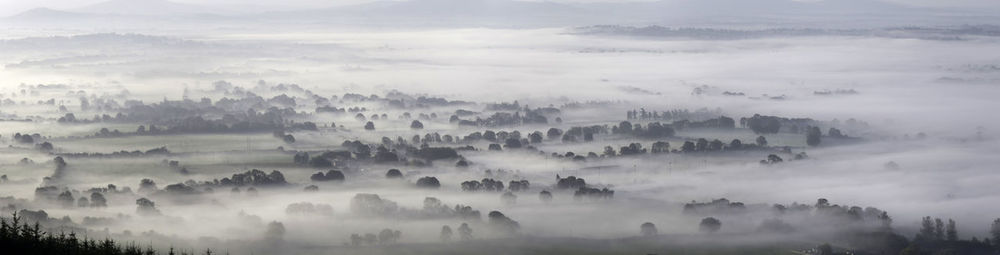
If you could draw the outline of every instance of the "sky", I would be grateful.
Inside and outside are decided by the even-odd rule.
[[[177,2],[212,5],[227,5],[258,6],[277,9],[275,10],[317,7],[327,7],[357,4],[382,0],[173,0]],[[36,8],[48,8],[60,10],[68,10],[106,1],[108,0],[35,0],[31,1],[17,0],[0,0],[0,16],[9,16]],[[956,8],[995,8],[1000,9],[1000,1],[994,0],[949,0],[945,1],[935,0],[881,0],[915,6],[943,7]],[[536,1],[545,1],[570,3],[589,2],[605,2],[613,0],[532,0]],[[800,1],[816,1],[814,0],[796,0]],[[836,1],[834,0],[818,0],[822,1]]]

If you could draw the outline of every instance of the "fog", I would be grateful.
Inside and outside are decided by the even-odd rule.
[[[50,234],[73,233],[78,237],[167,252],[250,254],[692,254],[895,254],[904,251],[927,253],[994,254],[1000,240],[1000,179],[997,134],[1000,85],[1000,23],[992,2],[848,1],[456,1],[444,0],[320,2],[111,0],[90,5],[58,1],[0,4],[25,10],[0,20],[0,117],[0,211],[6,223],[16,215]],[[945,238],[942,224],[931,219],[954,220]],[[21,239],[3,239],[17,253]]]

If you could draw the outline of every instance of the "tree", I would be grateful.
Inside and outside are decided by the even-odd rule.
[[[810,127],[807,132],[806,135],[806,143],[810,146],[817,146],[819,145],[821,141],[821,137],[822,133],[818,127]]]
[[[834,128],[831,127],[828,131],[828,136],[836,138],[841,138],[845,137],[841,131],[840,129]]]
[[[537,131],[534,132],[528,135],[529,141],[531,143],[540,143],[543,141],[543,137],[541,132]]]
[[[758,138],[756,138],[756,144],[759,146],[766,146],[769,144],[764,136],[758,136]]]
[[[90,199],[92,208],[93,207],[106,207],[107,205],[107,201],[104,196],[100,193],[95,192],[90,194],[91,198]]]
[[[939,218],[935,218],[935,223],[934,240],[944,240],[945,238],[944,228],[944,224],[942,220]]]
[[[717,219],[712,217],[709,217],[702,219],[699,225],[699,229],[701,232],[708,233],[714,233],[720,230],[721,228],[721,222]]]
[[[144,216],[149,216],[160,215],[160,213],[155,207],[155,203],[148,199],[144,197],[136,200],[137,208],[137,214]]]
[[[413,120],[410,125],[411,129],[423,129],[424,127],[424,126],[421,122],[417,120]]]
[[[933,239],[935,235],[934,227],[934,223],[930,216],[925,216],[922,220],[921,227],[916,238],[916,239],[920,239],[928,241]]]
[[[379,244],[387,244],[396,243],[401,235],[401,232],[397,230],[396,231],[389,229],[383,229],[378,233]]]
[[[733,139],[730,143],[729,145],[729,149],[736,150],[742,149],[743,145],[741,140],[737,139]]]
[[[467,223],[462,223],[458,230],[461,240],[465,241],[472,240],[473,238],[473,230],[469,227]]]
[[[521,140],[514,138],[510,138],[506,140],[505,143],[504,147],[510,149],[512,149],[521,148],[522,146]]]
[[[140,180],[140,183],[138,191],[140,193],[150,193],[155,191],[158,190],[156,183],[152,180],[147,178]]]
[[[990,233],[993,240],[992,241],[994,245],[1000,245],[1000,218],[996,218],[993,222],[990,229]]]
[[[62,193],[58,195],[57,200],[63,207],[72,207],[74,204],[75,200],[71,192],[67,190]]]
[[[44,142],[40,144],[39,143],[38,147],[40,150],[47,151],[51,151],[55,148],[54,147],[50,142]]]
[[[946,228],[946,240],[951,241],[957,241],[958,239],[957,232],[956,223],[953,219],[949,219]]]
[[[610,146],[606,146],[602,155],[609,157],[613,157],[614,156],[617,154],[614,148]]]
[[[435,189],[440,187],[440,183],[436,177],[425,176],[417,180],[416,184],[418,187],[427,188],[431,188]]]
[[[547,132],[547,137],[550,139],[557,139],[561,137],[563,133],[564,132],[560,129],[556,128],[550,128]]]
[[[749,127],[754,133],[761,134],[777,133],[780,131],[781,123],[778,117],[770,116],[762,116],[756,113],[754,116],[748,119],[747,123]]]
[[[399,179],[403,178],[403,176],[400,170],[396,169],[389,169],[385,175],[387,179]]]
[[[273,221],[268,224],[267,229],[265,233],[265,240],[272,241],[279,241],[283,240],[286,230],[284,226],[281,222]]]
[[[631,143],[627,146],[620,147],[619,154],[624,156],[627,155],[635,155],[642,154],[646,152],[646,150],[642,148],[641,144],[637,143]]]
[[[652,144],[650,151],[655,154],[656,153],[665,153],[669,152],[669,143],[664,141],[659,141]]]
[[[827,243],[825,243],[817,247],[818,253],[818,255],[834,255],[833,250],[831,245]]]
[[[656,236],[658,233],[656,226],[653,223],[649,222],[645,222],[647,223],[643,223],[640,227],[640,234],[647,237],[652,236]]]
[[[709,143],[708,148],[711,151],[720,151],[723,149],[724,145],[725,144],[721,141],[717,139],[715,139]]]
[[[289,134],[285,135],[282,138],[284,142],[290,144],[295,142],[296,140],[293,135]]]
[[[706,151],[708,148],[708,140],[704,138],[700,138],[695,142],[696,151]]]
[[[453,231],[452,230],[449,226],[445,225],[444,225],[441,230],[440,235],[440,240],[443,242],[450,242],[453,235]]]
[[[631,133],[633,130],[633,126],[631,122],[627,121],[623,121],[621,122],[620,122],[617,129],[619,133]]]
[[[489,224],[494,228],[492,229],[499,233],[507,235],[511,235],[517,233],[520,228],[519,222],[513,220],[506,216],[502,213],[498,211],[492,211],[488,214]]]
[[[505,192],[505,193],[501,195],[501,201],[506,205],[512,205],[516,204],[516,202],[517,196],[515,195],[511,192]]]
[[[783,162],[783,159],[777,155],[773,154],[769,154],[767,157],[766,161],[761,162],[763,163],[770,164],[774,164]]]
[[[689,141],[684,141],[686,142],[682,145],[681,150],[683,152],[692,152],[696,151],[696,146],[693,142]]]
[[[375,130],[375,126],[373,122],[369,121],[365,124],[364,129],[367,130]]]
[[[552,193],[546,190],[544,190],[539,193],[539,198],[542,202],[547,203],[551,202],[553,198]]]

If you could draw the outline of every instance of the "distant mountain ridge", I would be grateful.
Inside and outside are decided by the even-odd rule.
[[[647,2],[623,2],[561,3],[542,1],[495,0],[433,0],[379,1],[355,5],[301,10],[272,10],[262,9],[253,11],[229,9],[223,6],[211,6],[173,2],[169,0],[111,0],[67,11],[45,9],[36,9],[6,18],[7,21],[39,21],[74,20],[156,18],[207,16],[236,21],[323,23],[347,21],[360,24],[373,23],[392,24],[433,23],[475,26],[485,24],[489,25],[520,24],[557,25],[635,24],[654,24],[684,21],[707,23],[718,22],[740,22],[751,19],[792,20],[804,20],[819,19],[856,21],[850,17],[860,16],[883,19],[894,18],[904,18],[915,20],[930,16],[939,10],[910,7],[878,0],[679,0],[666,0]]]

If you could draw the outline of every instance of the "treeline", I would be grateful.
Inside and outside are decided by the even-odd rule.
[[[68,254],[83,255],[150,255],[161,254],[150,247],[141,247],[133,243],[123,244],[110,239],[98,240],[85,238],[81,239],[73,233],[53,234],[42,230],[41,226],[36,221],[33,225],[23,221],[22,217],[15,213],[9,218],[0,216],[0,248],[6,254],[64,255]],[[180,251],[180,255],[197,254],[193,252]],[[172,247],[167,254],[172,255],[176,254]],[[211,255],[212,250],[207,250],[204,254]]]
[[[703,108],[693,111],[686,109],[676,109],[661,111],[646,111],[644,107],[637,110],[631,110],[626,112],[626,120],[663,120],[667,121],[674,120],[703,120],[716,117],[722,114],[720,110],[708,110],[707,108]]]
[[[669,142],[663,141],[653,142],[650,147],[644,147],[642,143],[631,143],[617,148],[614,146],[605,146],[601,153],[593,152],[588,152],[585,154],[579,154],[572,152],[567,152],[563,154],[555,152],[551,152],[550,156],[556,158],[563,158],[582,161],[590,159],[609,158],[619,156],[633,156],[649,154],[684,153],[705,153],[738,151],[769,150],[774,147],[768,147],[767,139],[760,135],[756,140],[756,143],[744,143],[739,139],[735,139],[727,143],[717,139],[714,139],[710,141],[704,138],[700,138],[694,141],[686,141],[679,147],[673,148]],[[796,159],[803,159],[807,156],[803,153],[795,155]],[[782,151],[790,153],[790,148],[784,148]],[[539,151],[539,154],[546,155],[546,151]]]
[[[73,158],[86,157],[137,157],[151,155],[163,155],[170,154],[170,152],[165,146],[143,151],[138,150],[130,151],[125,151],[125,150],[109,153],[89,153],[85,152],[71,153],[59,153],[58,156]]]
[[[553,107],[536,108],[532,109],[526,105],[522,108],[516,101],[512,104],[505,103],[488,105],[486,110],[497,111],[485,119],[478,117],[472,120],[467,120],[461,119],[461,116],[466,116],[473,115],[472,112],[464,110],[457,110],[456,113],[449,118],[449,122],[461,126],[490,127],[515,126],[525,124],[548,124],[550,118],[555,118],[555,122],[561,123],[562,119],[558,115],[562,112],[558,109]]]
[[[724,220],[731,218],[738,220],[749,215],[765,216],[758,226],[756,231],[767,233],[793,234],[805,231],[826,231],[832,235],[833,240],[848,246],[846,254],[898,254],[902,255],[941,254],[957,254],[992,255],[1000,253],[1000,219],[995,219],[989,229],[990,237],[981,239],[974,237],[967,239],[960,239],[956,221],[951,219],[943,220],[938,218],[924,217],[918,233],[911,240],[896,233],[892,226],[893,221],[887,212],[873,207],[863,207],[831,204],[827,199],[818,199],[814,205],[794,203],[786,205],[778,204],[757,204],[749,205],[722,198],[706,202],[693,201],[684,205],[683,214],[700,217],[708,216]],[[645,235],[655,232],[655,226],[651,223],[640,231]],[[819,254],[842,254],[829,252]],[[822,251],[831,247],[822,247]]]
[[[960,254],[987,255],[1000,253],[1000,219],[996,219],[990,227],[990,238],[985,238],[981,240],[975,237],[967,240],[960,239],[956,223],[953,219],[944,220],[927,216],[922,219],[919,231],[915,236],[909,246],[899,254]]]
[[[431,147],[426,144],[416,147],[408,144],[400,138],[399,143],[394,143],[390,140],[386,143],[369,145],[357,140],[353,141],[345,140],[341,145],[345,150],[335,150],[309,153],[303,151],[294,153],[293,162],[302,165],[306,165],[317,168],[325,168],[366,162],[387,164],[396,163],[404,163],[409,165],[422,166],[432,165],[433,161],[445,159],[462,159],[457,151],[464,148],[438,147]],[[464,149],[475,149],[470,147]]]

